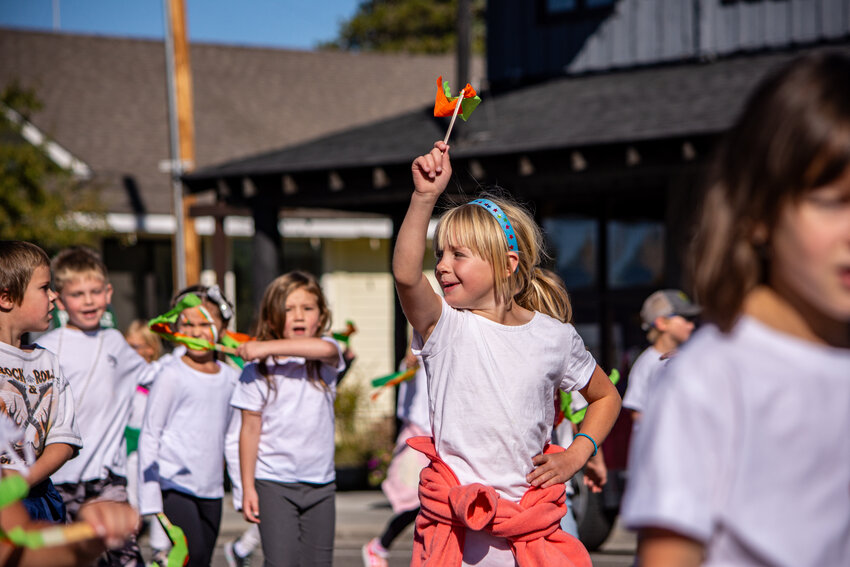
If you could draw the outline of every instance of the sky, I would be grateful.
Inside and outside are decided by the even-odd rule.
[[[351,17],[356,11],[360,0],[185,0],[190,42],[212,43],[302,49],[313,49],[318,43],[335,39],[341,22]],[[128,37],[160,39],[164,38],[163,0],[0,0],[0,27],[7,27]]]

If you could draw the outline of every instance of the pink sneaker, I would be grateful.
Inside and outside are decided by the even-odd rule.
[[[381,546],[378,538],[374,538],[362,547],[362,555],[364,567],[388,567],[387,557],[389,552]]]

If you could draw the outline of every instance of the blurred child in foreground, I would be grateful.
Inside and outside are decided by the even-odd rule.
[[[27,473],[30,464],[20,457],[14,447],[22,440],[25,432],[5,414],[0,414],[0,461],[8,464],[0,465],[0,472],[4,486],[4,504],[0,511],[0,567],[67,567],[88,565],[108,548],[122,547],[126,538],[136,532],[139,518],[137,512],[127,504],[105,501],[89,501],[80,509],[79,520],[88,526],[87,533],[81,534],[79,540],[60,543],[54,540],[43,530],[49,530],[52,534],[66,528],[42,521],[33,521],[22,502],[8,500],[15,489],[7,487],[5,483],[15,484],[14,476]],[[36,545],[18,547],[7,535],[15,534]],[[37,535],[52,543],[39,547],[37,543]],[[73,526],[72,530],[79,534],[82,526]]]
[[[757,565],[808,567],[850,564],[850,448],[848,444],[850,385],[850,57],[824,52],[799,58],[761,82],[717,154],[694,244],[694,288],[707,322],[670,362],[648,408],[630,455],[631,474],[622,514],[626,524],[641,531],[640,566]]]

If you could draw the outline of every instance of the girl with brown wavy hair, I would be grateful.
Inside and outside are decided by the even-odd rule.
[[[243,484],[243,515],[247,521],[259,524],[263,553],[267,563],[278,565],[332,565],[335,513],[334,428],[334,401],[338,376],[345,367],[340,347],[333,338],[326,336],[332,317],[318,281],[311,274],[295,271],[278,277],[267,288],[261,303],[258,339],[241,345],[236,354],[254,362],[245,366],[232,401],[233,406],[242,411],[242,426],[240,438],[240,465]]]

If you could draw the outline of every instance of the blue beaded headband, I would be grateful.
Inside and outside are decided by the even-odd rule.
[[[517,239],[513,228],[506,214],[494,203],[488,199],[476,199],[469,203],[483,208],[489,212],[499,223],[505,235],[509,251],[518,252]]]

